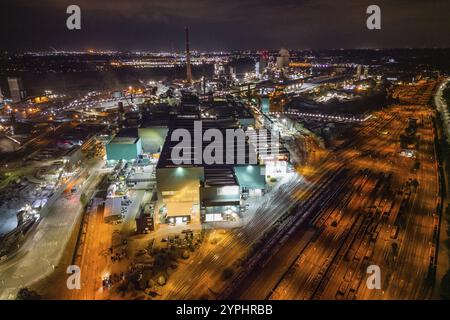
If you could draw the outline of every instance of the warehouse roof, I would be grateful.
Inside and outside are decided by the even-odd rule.
[[[204,187],[213,186],[223,186],[238,185],[236,178],[234,174],[232,166],[219,166],[221,167],[213,166],[207,166],[204,170]]]
[[[112,144],[136,144],[139,139],[140,138],[128,137],[117,137],[117,136],[109,143]]]

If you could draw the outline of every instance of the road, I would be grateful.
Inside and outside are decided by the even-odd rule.
[[[125,259],[121,263],[117,262],[113,263],[110,258],[111,254],[109,248],[114,247],[113,240],[114,235],[123,239],[135,232],[135,218],[142,203],[146,203],[152,195],[144,190],[133,190],[130,196],[132,203],[128,208],[123,223],[118,225],[106,224],[103,219],[103,206],[99,202],[95,203],[95,198],[92,208],[88,213],[88,220],[86,225],[86,229],[80,255],[76,262],[79,266],[81,270],[81,290],[64,290],[58,293],[57,299],[88,300],[103,299],[109,297],[109,291],[103,290],[102,279],[115,272],[118,273],[127,269],[129,260]],[[126,252],[131,251],[124,247]],[[122,251],[118,247],[117,252]]]
[[[17,292],[20,287],[28,287],[34,284],[48,276],[57,268],[61,268],[66,266],[59,266],[59,261],[65,252],[70,238],[76,227],[82,212],[82,206],[80,202],[80,196],[83,192],[87,195],[91,194],[99,181],[97,174],[91,174],[86,181],[85,177],[82,173],[68,184],[81,185],[75,194],[70,195],[63,193],[50,208],[47,214],[43,216],[37,226],[32,230],[24,244],[12,258],[0,265],[0,299],[14,299]],[[102,164],[97,162],[92,168],[85,168],[84,173],[89,171],[96,172]]]

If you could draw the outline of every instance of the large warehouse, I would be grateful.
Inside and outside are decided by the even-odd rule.
[[[142,142],[142,148],[145,153],[156,154],[160,152],[163,146],[169,129],[165,126],[156,126],[143,126],[138,129],[138,135]]]
[[[240,188],[232,168],[227,166],[222,166],[220,167],[208,167],[204,169],[205,174],[204,179],[201,183],[200,192],[200,204],[202,221],[207,222],[213,222],[227,220],[231,218],[235,218],[238,214],[240,209],[240,203],[241,197]]]
[[[118,137],[116,136],[111,142],[106,145],[106,153],[108,161],[120,161],[118,160],[132,161],[138,158],[138,156],[142,154],[142,147],[140,138],[132,137]]]
[[[250,160],[252,146],[247,143],[243,145],[235,144],[233,151],[235,164],[225,164],[227,155],[223,153],[222,164],[208,164],[203,161],[195,163],[194,154],[195,146],[191,145],[187,153],[191,159],[190,164],[179,164],[176,159],[172,159],[172,152],[179,142],[170,140],[173,131],[169,131],[156,170],[156,177],[158,194],[165,208],[164,212],[167,223],[187,222],[196,217],[205,222],[226,220],[240,213],[241,194],[256,195],[262,194],[265,188],[265,173],[264,166],[258,163],[254,164]],[[183,128],[189,131],[194,136],[193,120],[178,124],[176,128]],[[236,158],[243,152],[245,156],[242,163]],[[202,142],[202,152],[208,146],[208,142]],[[221,149],[226,150],[225,140]],[[205,122],[203,130],[207,129]],[[222,128],[216,130],[226,130]],[[213,124],[217,126],[218,122]]]

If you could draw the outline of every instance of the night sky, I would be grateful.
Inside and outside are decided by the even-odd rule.
[[[195,50],[274,49],[285,47],[293,49],[420,47],[450,47],[450,0],[359,0],[349,1],[327,0],[160,0],[34,0],[3,0],[0,12],[0,50],[38,50],[67,49],[82,50],[90,48],[120,50],[183,50],[183,27],[188,24],[191,28],[191,48]],[[69,31],[66,27],[66,7],[71,4],[80,5],[82,12],[82,31]],[[371,3],[381,6],[382,30],[369,31],[366,27],[366,9]]]

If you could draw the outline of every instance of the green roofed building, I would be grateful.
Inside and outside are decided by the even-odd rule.
[[[121,160],[130,161],[135,160],[138,156],[142,154],[142,146],[140,138],[130,137],[115,137],[111,142],[106,145],[106,153],[108,161],[117,161]]]
[[[155,126],[150,127],[143,127],[138,129],[138,135],[142,142],[142,147],[144,152],[154,154],[160,152],[164,144],[167,135],[169,130],[167,127],[161,126],[159,127]]]
[[[254,190],[256,189],[261,190],[265,189],[265,183],[266,185],[265,176],[265,167],[260,165],[239,165],[234,167],[234,172],[236,176],[239,186],[242,188],[250,190]]]

